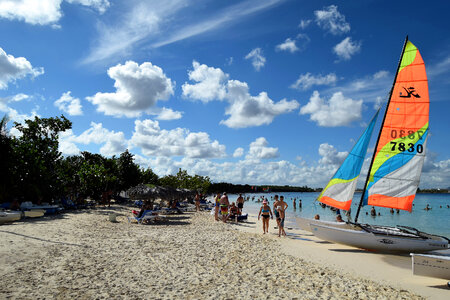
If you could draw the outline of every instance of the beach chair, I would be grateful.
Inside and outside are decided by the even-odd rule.
[[[128,221],[130,224],[132,220],[136,220],[138,224],[144,224],[142,223],[147,222],[151,221],[152,222],[166,218],[164,216],[160,216],[156,214],[152,214],[155,212],[152,210],[145,210],[141,217],[134,216],[132,217],[128,217]],[[133,211],[133,213],[135,212],[137,211]]]

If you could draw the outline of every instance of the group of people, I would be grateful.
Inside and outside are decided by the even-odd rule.
[[[239,196],[236,200],[236,204],[234,201],[230,204],[227,193],[225,191],[223,194],[217,193],[215,200],[215,220],[219,222],[219,211],[220,213],[220,217],[225,224],[229,218],[232,218],[237,216],[242,215],[242,211],[244,204],[244,199],[240,193]]]
[[[267,200],[268,199],[263,200],[262,205],[259,212],[258,219],[259,221],[262,216],[263,230],[263,234],[268,233],[269,225],[269,218],[273,220],[273,214],[275,215],[277,223],[278,231],[279,238],[281,235],[286,236],[286,233],[284,229],[284,225],[286,213],[286,209],[288,208],[288,204],[284,200],[284,196],[274,195],[273,212],[272,211]]]

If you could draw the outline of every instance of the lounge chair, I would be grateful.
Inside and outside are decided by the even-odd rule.
[[[165,216],[160,216],[156,214],[153,214],[156,212],[152,210],[145,210],[142,215],[141,217],[137,217],[137,215],[136,215],[132,217],[128,217],[128,221],[130,224],[132,219],[136,220],[138,224],[143,224],[144,222],[155,221],[165,218]],[[133,215],[135,212],[137,211],[133,211]]]

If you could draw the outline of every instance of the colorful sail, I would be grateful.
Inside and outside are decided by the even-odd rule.
[[[356,188],[357,180],[361,170],[367,150],[368,146],[379,111],[378,110],[366,129],[352,149],[340,167],[318,197],[318,201],[339,209],[348,210],[351,206],[352,199]]]
[[[385,117],[375,152],[366,187],[367,192],[364,196],[364,204],[383,207],[387,207],[411,211],[412,205],[419,182],[424,159],[429,125],[429,103],[428,84],[424,62],[418,50],[411,42],[407,41],[405,47],[386,111]]]

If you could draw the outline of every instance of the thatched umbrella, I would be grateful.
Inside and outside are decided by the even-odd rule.
[[[145,200],[149,201],[153,203],[156,199],[160,199],[163,201],[168,201],[176,199],[180,196],[179,192],[175,189],[170,187],[156,186],[149,186],[144,184],[140,184],[136,186],[129,189],[128,192],[130,199],[135,200]]]

